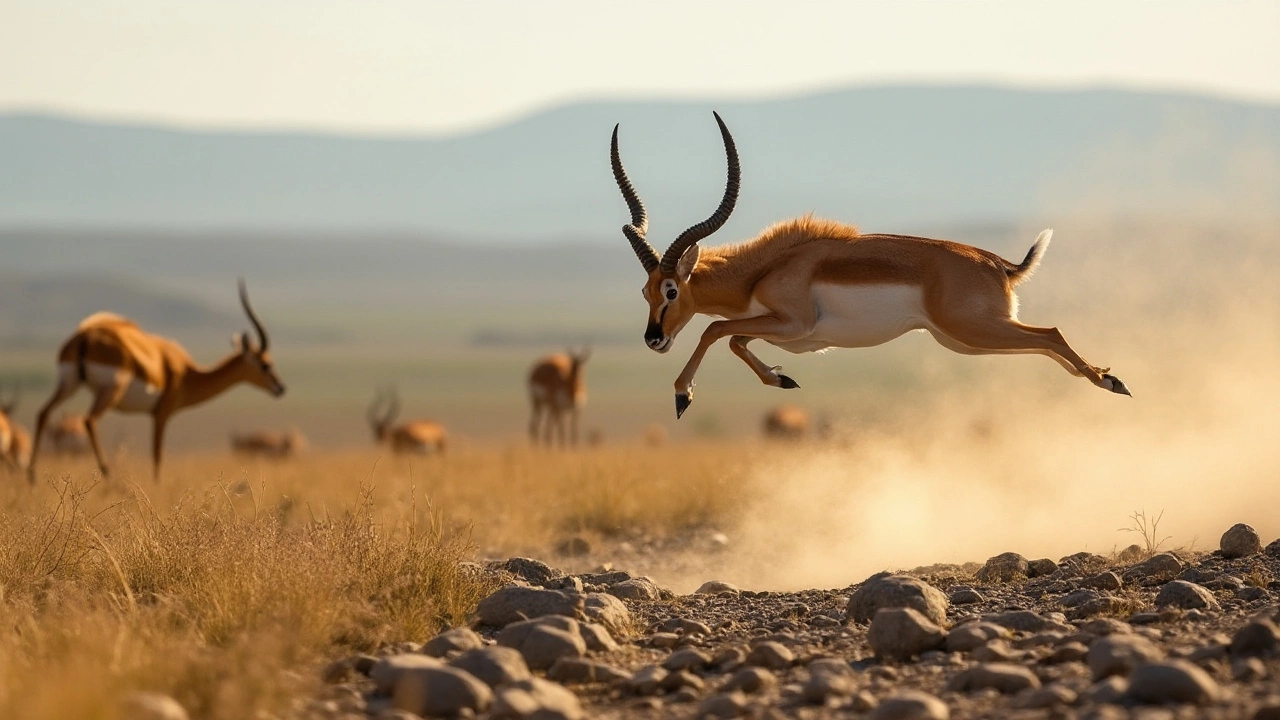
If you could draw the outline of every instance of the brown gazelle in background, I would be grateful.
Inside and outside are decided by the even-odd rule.
[[[233,452],[242,455],[281,459],[295,457],[305,451],[307,444],[304,436],[295,427],[284,431],[266,430],[232,433],[230,440]]]
[[[552,432],[556,433],[559,443],[563,446],[566,441],[565,422],[566,416],[569,424],[568,441],[576,446],[578,440],[580,413],[586,402],[585,365],[590,356],[590,348],[575,353],[570,351],[547,356],[536,361],[529,373],[528,386],[531,408],[529,431],[531,441],[536,444],[541,430],[543,442],[549,446],[552,442]]]
[[[97,421],[108,411],[151,414],[153,421],[152,453],[154,478],[159,480],[165,428],[174,413],[209,400],[240,383],[249,383],[280,398],[286,389],[275,373],[268,350],[270,338],[250,305],[243,279],[239,285],[240,302],[247,317],[257,333],[256,346],[245,331],[232,337],[234,352],[211,367],[199,367],[178,342],[146,332],[130,320],[104,311],[87,317],[58,352],[56,390],[38,414],[29,478],[34,483],[41,440],[52,412],[82,385],[87,385],[95,396],[83,424],[103,476],[110,474],[97,434]]]
[[[682,232],[660,258],[647,239],[648,215],[620,160],[617,125],[610,144],[614,177],[631,214],[631,223],[621,229],[649,276],[642,291],[650,309],[644,340],[653,351],[667,353],[681,329],[698,313],[722,318],[709,324],[674,385],[677,417],[692,403],[695,373],[710,346],[728,336],[730,350],[747,364],[765,385],[797,389],[795,380],[760,360],[746,346],[757,338],[793,353],[807,353],[833,347],[867,347],[883,344],[911,330],[928,330],[942,346],[962,354],[1039,353],[1053,358],[1071,373],[1109,391],[1129,395],[1127,387],[1105,368],[1094,367],[1074,351],[1056,328],[1035,327],[1018,322],[1015,286],[1030,277],[1045,253],[1052,231],[1043,231],[1022,262],[1015,264],[985,250],[953,242],[889,234],[863,234],[854,226],[807,217],[779,223],[741,244],[702,249],[698,243],[725,225],[736,204],[740,182],[740,166],[734,141],[719,114],[715,115],[727,155],[728,175],[722,202],[710,217]]]
[[[791,405],[779,405],[768,411],[765,415],[763,423],[764,434],[768,437],[777,439],[796,440],[806,437],[810,432],[810,416],[803,408]]]
[[[24,470],[29,466],[31,453],[31,436],[27,429],[13,417],[20,399],[19,389],[15,386],[9,399],[0,404],[0,463],[14,470]]]
[[[45,452],[50,454],[67,456],[86,455],[92,453],[92,446],[85,427],[85,416],[78,414],[64,414],[51,423],[46,432],[47,439],[42,442]]]
[[[377,443],[389,445],[395,454],[426,454],[443,452],[447,445],[447,432],[441,424],[430,420],[411,420],[396,424],[400,409],[400,402],[398,393],[394,388],[378,391],[367,412],[367,418]]]

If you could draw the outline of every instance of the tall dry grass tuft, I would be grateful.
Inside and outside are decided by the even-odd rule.
[[[259,713],[288,714],[290,702],[316,678],[314,667],[339,653],[371,649],[392,640],[423,639],[446,626],[461,623],[491,588],[481,573],[469,573],[464,562],[474,551],[468,532],[445,530],[441,513],[431,507],[409,507],[404,521],[389,524],[379,520],[372,491],[364,488],[351,506],[291,523],[279,505],[261,509],[248,488],[220,484],[201,496],[185,495],[163,512],[136,486],[122,499],[89,485],[62,479],[47,490],[41,508],[6,508],[0,516],[0,624],[0,718],[114,718],[120,696],[136,688],[173,694],[195,717],[225,718],[257,717]]]

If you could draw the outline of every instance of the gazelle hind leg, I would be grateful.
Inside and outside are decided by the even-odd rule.
[[[781,366],[770,366],[763,362],[747,348],[747,344],[755,338],[742,335],[735,335],[730,338],[729,346],[732,352],[746,363],[765,385],[787,389],[794,389],[800,387],[794,379],[780,372]]]
[[[101,472],[104,477],[109,477],[110,472],[97,435],[97,422],[106,411],[118,404],[128,387],[127,381],[118,381],[116,385],[102,388],[98,390],[93,403],[84,420],[85,428],[93,449]]]
[[[1055,360],[1074,375],[1085,377],[1099,387],[1119,394],[1132,395],[1124,383],[1105,369],[1093,366],[1073,350],[1056,327],[1045,328],[1026,325],[1010,318],[986,322],[971,322],[956,326],[939,326],[930,330],[939,343],[951,350],[964,354],[1043,354]]]

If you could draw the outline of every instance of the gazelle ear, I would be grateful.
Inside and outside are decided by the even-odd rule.
[[[684,252],[679,261],[676,268],[676,276],[682,283],[688,282],[697,263],[700,256],[700,250],[699,246],[696,242]]]

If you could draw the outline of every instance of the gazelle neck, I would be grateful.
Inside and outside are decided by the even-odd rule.
[[[756,268],[748,267],[742,262],[746,257],[734,257],[746,254],[738,252],[738,246],[731,245],[703,249],[688,285],[697,304],[699,313],[718,315],[730,315],[749,307],[754,280],[759,274]]]
[[[245,371],[247,367],[241,354],[234,353],[211,367],[205,368],[193,366],[183,375],[179,406],[186,407],[202,403],[226,391],[236,384],[246,379]]]

